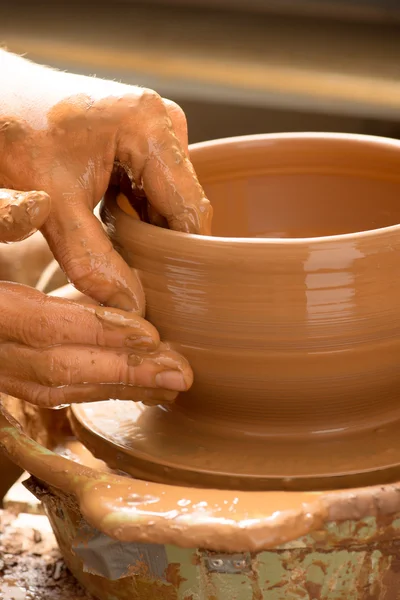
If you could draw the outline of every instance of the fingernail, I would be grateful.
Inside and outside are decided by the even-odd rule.
[[[136,337],[130,337],[126,338],[125,343],[125,345],[131,348],[141,348],[139,347],[148,348],[155,348],[156,346],[156,342],[152,339],[154,338],[143,336],[138,336]]]
[[[180,369],[182,363],[180,358],[176,355],[165,355],[161,354],[154,357],[154,362],[159,366],[164,367],[164,371],[175,371]],[[168,350],[167,344],[163,343],[163,348]]]
[[[168,371],[163,371],[157,374],[155,378],[155,382],[158,387],[178,391],[187,391],[187,386],[183,376],[179,371],[170,371],[166,370]]]

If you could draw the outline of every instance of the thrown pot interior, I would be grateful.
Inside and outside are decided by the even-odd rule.
[[[214,236],[256,238],[299,238],[320,237],[361,232],[400,224],[400,180],[387,179],[375,171],[368,172],[361,159],[356,158],[353,163],[351,154],[347,157],[348,164],[335,169],[334,164],[323,170],[313,170],[311,156],[309,169],[293,167],[269,168],[267,155],[262,173],[250,166],[236,171],[227,166],[226,172],[220,171],[218,176],[203,183],[214,210],[212,231]]]

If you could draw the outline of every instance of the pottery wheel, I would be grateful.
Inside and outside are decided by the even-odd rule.
[[[144,480],[180,485],[226,489],[266,490],[275,489],[305,490],[310,489],[334,489],[392,482],[400,478],[400,423],[396,422],[376,429],[349,434],[317,435],[305,438],[284,438],[276,436],[249,436],[215,428],[193,419],[176,408],[146,407],[139,403],[115,401],[73,405],[70,418],[75,434],[97,458],[104,460],[109,466]]]

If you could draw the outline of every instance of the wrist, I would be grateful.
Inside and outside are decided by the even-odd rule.
[[[110,96],[120,96],[132,87],[118,82],[99,79],[82,75],[64,72],[34,63],[22,57],[0,49],[0,116],[12,116],[26,120],[36,128],[40,129],[46,126],[47,122],[46,115],[53,106],[69,97],[86,95],[95,100]]]
[[[54,73],[50,68],[39,65],[19,56],[1,49],[0,52],[0,116],[27,120],[40,128],[39,124],[35,123],[40,111],[42,114],[49,102],[49,95],[52,89],[51,82],[51,78]],[[29,119],[27,119],[27,114],[29,110]]]

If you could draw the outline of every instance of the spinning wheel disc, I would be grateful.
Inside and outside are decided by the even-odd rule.
[[[268,435],[251,436],[195,420],[177,408],[149,407],[131,402],[109,401],[76,405],[71,408],[71,424],[77,436],[95,456],[105,461],[108,465],[141,479],[179,485],[228,489],[266,490],[277,489],[305,490],[310,489],[329,489],[387,483],[400,479],[400,421],[376,428],[350,433],[332,433],[304,437]]]

